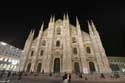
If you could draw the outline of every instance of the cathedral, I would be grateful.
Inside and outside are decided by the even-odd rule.
[[[89,33],[82,31],[77,17],[76,20],[76,25],[72,25],[70,22],[68,15],[64,15],[63,18],[64,19],[57,19],[56,21],[54,16],[50,18],[47,29],[43,30],[44,26],[44,23],[42,24],[37,37],[34,40],[34,30],[31,30],[27,39],[22,53],[20,66],[19,71],[32,72],[42,73],[40,72],[49,73],[62,73],[66,72],[71,73],[81,73],[85,74],[94,73],[111,73],[112,71],[110,67],[109,62],[107,57],[103,46],[98,32],[92,20],[90,21],[88,21],[88,25]]]

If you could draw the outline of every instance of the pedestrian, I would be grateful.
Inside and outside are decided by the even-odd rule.
[[[64,77],[63,83],[68,83],[69,81],[69,74],[66,74]]]
[[[63,77],[63,83],[68,83],[68,78],[69,78],[67,73],[65,72],[64,76]]]
[[[5,70],[2,70],[1,74],[0,75],[1,79],[2,78],[5,72]]]
[[[68,83],[71,83],[71,74],[69,72],[69,74],[68,77],[69,75]]]
[[[8,71],[7,77],[7,81],[9,79],[11,75],[11,71]]]
[[[11,72],[9,70],[6,78],[5,81],[5,83],[6,83],[10,81]]]
[[[85,80],[88,80],[87,76],[86,78],[85,76]]]
[[[42,74],[44,74],[44,70],[43,69]]]
[[[52,72],[50,72],[49,76],[52,76]]]
[[[13,78],[15,76],[15,72],[13,72],[12,74]]]
[[[81,74],[80,72],[79,77],[82,78],[82,73]]]
[[[64,80],[67,78],[67,74],[66,71],[63,77],[63,81]]]
[[[101,78],[105,78],[105,77],[103,73],[101,73]]]
[[[23,79],[22,78],[22,76],[23,72],[22,71],[20,72],[19,73],[18,81],[19,80]]]

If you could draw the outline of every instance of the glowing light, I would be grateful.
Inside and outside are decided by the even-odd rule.
[[[7,61],[7,58],[5,58],[4,61]]]
[[[122,67],[122,71],[125,72],[125,69],[123,68]]]
[[[8,62],[11,62],[11,59],[9,59]]]
[[[3,59],[3,57],[1,57],[0,60],[1,62]]]
[[[12,60],[12,64],[17,64],[17,61],[16,60]]]
[[[6,46],[7,44],[8,43],[2,42],[0,44]]]

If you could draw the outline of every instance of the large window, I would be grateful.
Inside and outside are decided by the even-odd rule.
[[[58,41],[60,40],[56,41],[56,46],[59,47],[60,45],[60,41]]]
[[[43,52],[45,51],[41,50],[40,55],[41,56],[43,56]]]
[[[91,53],[90,47],[86,47],[86,49],[87,53]]]
[[[77,54],[77,48],[73,48],[73,53],[76,54]]]

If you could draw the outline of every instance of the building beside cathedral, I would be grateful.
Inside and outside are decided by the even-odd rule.
[[[108,57],[109,63],[111,68],[113,72],[118,72],[125,73],[125,57]]]
[[[7,43],[0,41],[0,71],[4,70],[9,71],[16,71],[20,69],[18,69],[19,67],[20,57],[22,54],[22,50]]]
[[[108,59],[107,57],[104,49],[98,32],[93,22],[94,21],[89,21],[88,24],[89,33],[87,33],[81,30],[81,28],[78,20],[76,17],[76,25],[74,25],[70,24],[69,18],[68,15],[64,15],[63,19],[54,20],[56,19],[53,17],[50,18],[50,22],[48,24],[48,28],[43,31],[44,25],[43,23],[41,26],[41,30],[40,28],[38,36],[34,39],[34,32],[32,29],[25,43],[21,60],[19,71],[34,72],[38,72],[38,73],[42,72],[49,73],[51,72],[56,73],[70,72],[71,73],[82,73],[86,74],[95,72],[96,73],[111,73],[112,71],[109,64]]]

